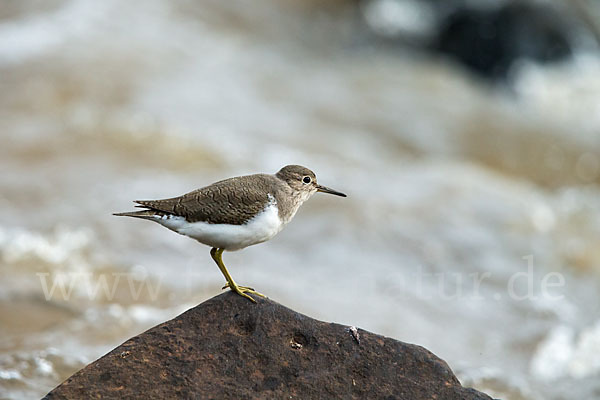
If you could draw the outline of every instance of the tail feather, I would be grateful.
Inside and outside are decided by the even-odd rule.
[[[118,216],[123,216],[139,218],[146,219],[155,219],[157,215],[156,211],[152,210],[142,210],[140,211],[127,212],[117,213],[113,213],[113,215]]]

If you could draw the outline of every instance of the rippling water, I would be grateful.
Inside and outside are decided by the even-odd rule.
[[[111,212],[129,210],[133,199],[175,196],[225,177],[256,172],[274,172],[290,162],[308,166],[317,173],[320,182],[349,194],[347,200],[318,194],[302,208],[293,222],[272,241],[224,256],[236,281],[254,286],[280,303],[317,318],[352,325],[422,345],[448,361],[463,383],[506,399],[545,399],[600,398],[600,201],[600,88],[598,56],[579,54],[570,62],[546,68],[524,63],[514,72],[510,90],[486,87],[450,64],[372,43],[353,5],[264,1],[226,5],[216,1],[136,2],[80,0],[26,1],[0,5],[0,263],[0,398],[40,397],[78,369],[128,338],[220,292],[223,279],[208,254],[209,249],[148,222],[113,218]]]

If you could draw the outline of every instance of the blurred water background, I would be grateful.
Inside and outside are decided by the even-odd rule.
[[[38,398],[79,369],[130,337],[219,293],[224,280],[203,246],[152,223],[112,217],[111,212],[131,210],[131,200],[172,197],[231,175],[276,171],[285,164],[304,164],[316,172],[319,182],[349,194],[347,200],[318,194],[302,207],[293,222],[272,241],[223,256],[236,281],[253,286],[286,306],[319,319],[351,325],[424,346],[447,361],[463,383],[505,399],[600,399],[600,58],[584,34],[568,59],[547,65],[525,60],[513,64],[500,80],[489,81],[442,56],[424,52],[388,37],[406,28],[421,38],[434,17],[408,1],[351,2],[233,1],[4,0],[0,10],[0,398]]]

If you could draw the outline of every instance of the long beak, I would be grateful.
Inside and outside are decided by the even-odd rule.
[[[345,194],[332,189],[325,186],[319,185],[317,183],[316,188],[317,186],[317,191],[320,192],[327,193],[343,197],[347,197],[347,195]]]

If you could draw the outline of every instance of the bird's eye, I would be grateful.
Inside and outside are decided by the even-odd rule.
[[[311,178],[309,176],[305,176],[303,179],[303,182],[307,184],[311,182]]]

